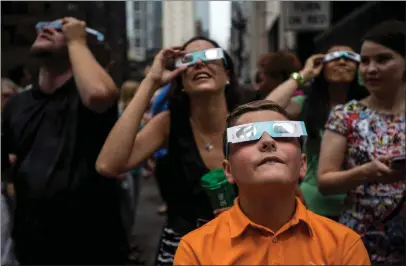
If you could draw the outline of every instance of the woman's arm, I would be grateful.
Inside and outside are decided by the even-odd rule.
[[[138,134],[138,130],[143,115],[157,89],[163,84],[168,84],[177,76],[184,71],[187,67],[179,67],[172,71],[167,70],[165,66],[171,58],[175,58],[184,55],[185,52],[176,47],[171,47],[160,51],[156,56],[147,77],[142,81],[135,95],[115,125],[107,138],[96,162],[96,168],[99,173],[105,176],[115,177],[120,174],[126,172],[135,167],[151,155],[156,150],[163,145],[169,133],[170,122],[168,110],[154,117]]]
[[[291,99],[293,95],[298,87],[298,85],[297,81],[292,78],[290,78],[284,82],[277,87],[273,90],[267,95],[266,100],[269,100],[274,102],[284,108],[287,108],[289,104],[291,104],[292,100]]]
[[[287,110],[293,117],[298,117],[300,114],[302,108],[301,107],[300,102],[295,101],[292,97],[297,89],[298,87],[298,82],[294,79],[290,77],[290,78],[281,84],[273,90],[270,93],[265,99],[272,101],[276,103]],[[313,78],[317,76],[320,72],[322,68],[322,64],[317,64],[320,58],[324,57],[324,55],[317,54],[312,56],[307,60],[304,68],[299,72],[302,77],[305,81],[309,81]]]
[[[149,156],[161,146],[162,146],[169,132],[169,112],[164,112],[154,117],[138,134],[138,129],[143,115],[148,106],[151,99],[158,85],[151,79],[147,77],[142,82],[134,97],[129,104],[115,125],[107,138],[96,162],[96,168],[99,173],[105,176],[114,177],[135,167]]]
[[[342,170],[342,166],[344,161],[345,155],[347,148],[347,138],[344,136],[329,130],[326,130],[322,139],[318,170],[318,187],[320,192],[325,195],[334,194],[341,194],[346,193],[352,189],[366,182],[367,180],[365,165],[358,166],[349,170]]]

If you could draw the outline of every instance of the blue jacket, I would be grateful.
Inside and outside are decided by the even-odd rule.
[[[156,97],[151,107],[152,111],[152,115],[154,116],[160,113],[160,112],[168,110],[168,101],[165,101],[166,95],[169,90],[170,86],[170,84],[164,86]],[[161,149],[155,152],[153,156],[154,159],[158,159],[164,157],[167,153],[167,149],[165,148],[161,148]]]

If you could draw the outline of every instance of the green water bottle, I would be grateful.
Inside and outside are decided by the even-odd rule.
[[[226,177],[222,168],[218,168],[213,170],[206,174],[201,178],[201,184],[204,189],[209,197],[213,210],[229,207],[233,205],[235,197],[234,186],[228,182]]]

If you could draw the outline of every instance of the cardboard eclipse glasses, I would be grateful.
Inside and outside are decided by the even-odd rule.
[[[38,22],[36,25],[36,29],[38,30],[42,30],[47,26],[49,26],[56,29],[62,29],[62,23],[60,22],[55,21],[51,22],[41,21],[43,22]],[[95,36],[96,36],[97,40],[100,41],[104,41],[104,35],[98,31],[94,29],[86,27],[86,32]]]
[[[227,68],[227,63],[225,57],[224,52],[222,48],[210,48],[212,49],[208,49],[200,51],[189,53],[177,59],[176,58],[175,65],[177,68],[183,66],[190,66],[196,64],[199,59],[203,62],[206,62],[216,60],[224,60],[224,62]]]
[[[273,138],[295,138],[306,137],[307,133],[306,128],[304,122],[300,121],[268,121],[262,122],[250,123],[227,128],[226,158],[228,155],[228,145],[231,143],[238,143],[252,141],[260,139],[265,132],[269,134]]]

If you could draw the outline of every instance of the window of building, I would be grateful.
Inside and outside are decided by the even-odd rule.
[[[143,31],[142,31],[139,29],[134,29],[133,33],[133,37],[134,36],[140,37],[139,36],[143,35]]]
[[[135,51],[136,49],[135,57],[136,61],[144,61],[146,56],[145,49],[143,48],[136,48]]]
[[[137,47],[141,47],[141,39],[137,37],[135,39],[135,46]]]
[[[141,22],[140,18],[136,16],[134,19],[134,28],[136,29],[140,29],[141,27]]]
[[[134,1],[133,3],[134,11],[136,11],[140,10],[141,6],[141,3],[138,1]]]

